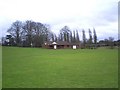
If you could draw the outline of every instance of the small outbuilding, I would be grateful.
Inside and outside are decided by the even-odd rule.
[[[73,45],[73,49],[76,49],[76,45]]]
[[[57,50],[57,44],[58,43],[54,42],[52,44],[55,50],[56,48]]]

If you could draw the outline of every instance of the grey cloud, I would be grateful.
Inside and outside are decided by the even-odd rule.
[[[118,11],[117,4],[116,6],[112,6],[107,9],[104,10],[98,13],[97,14],[93,20],[95,21],[94,24],[99,26],[100,25],[105,26],[110,24],[108,23],[117,22],[118,18]]]
[[[119,8],[115,7],[110,8],[108,11],[103,12],[104,17],[102,18],[105,18],[107,21],[112,22],[116,21],[118,16],[118,10],[117,9]]]

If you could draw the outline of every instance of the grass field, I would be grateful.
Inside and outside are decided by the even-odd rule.
[[[7,47],[3,47],[3,53],[2,51],[3,57],[2,61],[3,67],[3,76],[2,87],[5,88],[9,88],[13,87],[18,88],[16,87],[33,88],[114,88],[118,87],[118,53],[117,49],[95,49],[97,50],[81,49],[76,50],[68,49],[63,49],[55,50],[49,49],[31,48],[27,48]]]

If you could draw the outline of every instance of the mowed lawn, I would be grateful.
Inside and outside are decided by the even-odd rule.
[[[2,87],[5,88],[56,88],[117,88],[118,86],[118,50],[116,49],[98,49],[94,50],[84,49],[79,49],[75,50],[69,49],[64,49],[54,50],[50,49],[32,48],[28,48],[8,47],[3,47],[2,55],[3,72],[3,76]]]

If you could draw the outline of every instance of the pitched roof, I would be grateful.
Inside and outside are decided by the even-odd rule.
[[[58,43],[54,42],[52,44],[54,45]]]

